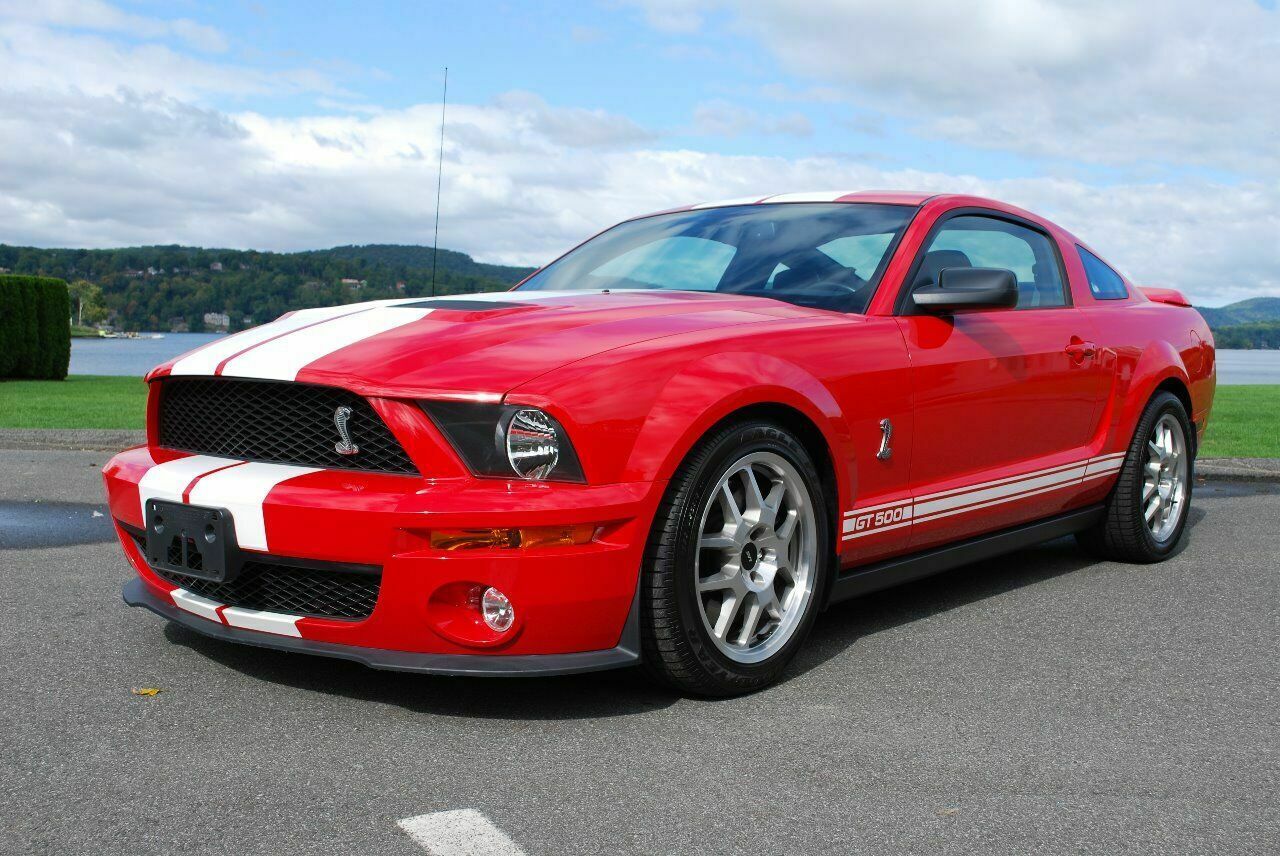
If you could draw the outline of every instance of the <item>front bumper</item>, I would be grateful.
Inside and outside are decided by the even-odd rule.
[[[294,653],[310,654],[354,661],[375,669],[432,674],[504,677],[561,675],[598,671],[635,665],[639,662],[639,634],[637,605],[635,600],[618,646],[606,650],[559,654],[519,655],[434,654],[371,648],[277,635],[232,627],[198,617],[175,606],[167,599],[162,599],[138,577],[124,584],[122,595],[127,604],[148,609],[164,618],[212,638]]]
[[[232,478],[235,468],[215,471],[194,487],[171,487],[155,476],[158,467],[181,471],[183,454],[141,447],[118,454],[104,469],[108,498],[123,550],[138,575],[124,590],[125,601],[210,636],[265,647],[346,658],[377,668],[453,674],[560,674],[624,666],[638,661],[635,618],[637,584],[647,532],[663,486],[659,482],[588,486],[471,479],[433,479],[323,470],[288,477],[251,502]],[[142,505],[147,496],[226,508],[236,517],[237,534],[259,530],[260,544],[244,547],[247,555],[380,567],[381,585],[371,614],[358,620],[266,613],[248,616],[233,603],[203,602],[151,569],[130,530],[144,529]],[[447,552],[430,547],[431,530],[567,525],[597,523],[599,535],[588,544],[522,549],[481,549]],[[516,608],[516,626],[501,638],[483,639],[456,632],[457,620],[440,618],[439,594],[469,585],[494,586],[506,593]],[[208,486],[223,483],[224,495],[208,498]],[[257,464],[246,475],[257,479],[266,465]]]

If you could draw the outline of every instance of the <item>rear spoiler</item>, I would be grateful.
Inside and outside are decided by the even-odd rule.
[[[1190,301],[1180,292],[1173,289],[1153,287],[1139,287],[1141,292],[1151,301],[1181,307],[1192,307]]]

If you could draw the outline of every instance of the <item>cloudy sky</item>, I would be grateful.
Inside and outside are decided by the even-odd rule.
[[[700,200],[804,190],[881,188],[979,192],[1042,212],[1083,237],[1139,283],[1173,285],[1208,306],[1262,294],[1280,295],[1280,14],[1271,0],[1077,0],[918,0],[601,0],[597,2],[355,2],[0,0],[0,243],[97,247],[167,243],[287,250],[371,242],[429,243],[434,207],[442,65],[451,68],[440,244],[491,261],[537,265],[602,227],[630,215]]]

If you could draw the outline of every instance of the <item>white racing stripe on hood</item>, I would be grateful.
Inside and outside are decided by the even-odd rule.
[[[508,291],[395,299],[299,310],[289,316],[219,340],[178,359],[169,371],[173,376],[213,375],[225,360],[226,365],[220,374],[224,376],[281,380],[295,380],[299,372],[309,364],[343,348],[420,319],[433,311],[432,302],[464,299],[469,301],[534,303],[595,293],[594,290],[528,291]]]
[[[306,326],[336,317],[368,309],[368,304],[350,305],[301,310],[286,317],[216,341],[179,359],[171,368],[171,375],[212,375],[223,360],[274,337],[282,335]]]
[[[222,376],[293,381],[301,370],[310,364],[343,348],[421,319],[434,310],[427,308],[414,308],[390,306],[378,306],[367,310],[343,316],[289,334],[267,342],[229,361],[221,372]]]
[[[251,462],[213,473],[203,478],[192,488],[189,498],[190,504],[227,509],[232,516],[238,545],[245,548],[265,551],[269,549],[263,509],[263,503],[272,489],[284,481],[318,471],[317,468]]]
[[[414,298],[398,298],[393,300],[371,301],[328,307],[321,307],[298,310],[287,316],[251,329],[218,340],[179,359],[171,368],[171,375],[212,375],[221,362],[239,353],[269,340],[312,325],[379,307],[415,302]]]
[[[204,455],[192,455],[152,466],[143,474],[138,484],[140,504],[143,520],[146,520],[146,504],[149,499],[158,499],[182,503],[184,492],[189,484],[198,477],[222,467],[228,467],[241,463],[236,460]]]

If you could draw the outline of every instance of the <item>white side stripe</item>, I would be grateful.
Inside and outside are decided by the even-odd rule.
[[[286,636],[302,637],[296,625],[300,617],[278,613],[237,607],[228,607],[222,611],[222,616],[229,626]]]
[[[844,513],[843,540],[847,541],[909,526],[916,522],[927,522],[1044,494],[1115,474],[1123,468],[1126,452],[1109,454],[1033,472],[923,495],[913,499],[899,500],[856,508]]]
[[[262,503],[274,487],[287,480],[318,471],[317,468],[251,462],[210,474],[200,480],[191,491],[189,499],[191,504],[225,508],[231,513],[239,546],[262,551],[269,550]]]
[[[153,498],[176,502],[182,502],[185,489],[193,479],[219,468],[239,463],[235,460],[203,455],[194,455],[154,465],[144,473],[138,483],[141,513],[145,522],[147,501]]]
[[[1123,459],[1108,461],[1094,461],[1089,463],[1087,467],[1086,474],[1091,475],[1114,472],[1123,468],[1124,463]]]
[[[915,497],[915,503],[934,500],[1015,483],[1068,471],[1085,465],[1084,460],[1032,472],[974,484],[959,488],[955,488]]]
[[[436,812],[398,820],[398,825],[419,845],[434,856],[524,856],[522,849],[479,811],[471,809]]]
[[[940,499],[915,503],[915,510],[917,518],[938,512],[970,505],[992,499],[1016,496],[1038,488],[1060,485],[1065,485],[1078,482],[1085,472],[1085,468],[1081,466],[1075,468],[1043,476],[981,490],[945,497]]]
[[[217,602],[193,593],[181,588],[177,588],[169,593],[175,605],[184,610],[209,620],[221,623],[217,610],[224,605]]]
[[[422,308],[399,308],[392,306],[380,306],[369,310],[347,315],[271,340],[229,361],[221,373],[226,376],[294,381],[301,370],[311,363],[350,345],[421,319],[434,310]]]
[[[852,517],[879,510],[902,505],[910,505],[913,501],[912,497],[865,507],[860,507],[845,513],[846,518]]]

